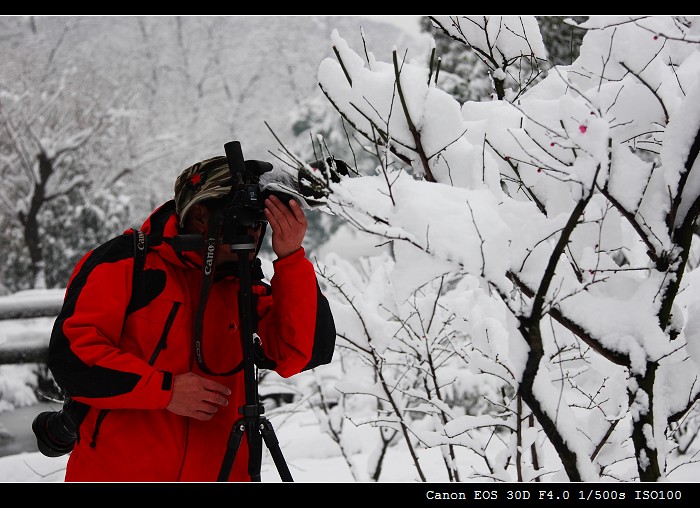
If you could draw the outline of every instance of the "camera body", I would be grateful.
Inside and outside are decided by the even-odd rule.
[[[256,160],[244,161],[239,141],[233,141],[225,145],[225,149],[231,178],[231,190],[228,195],[214,201],[211,207],[215,213],[219,213],[219,219],[221,223],[221,234],[220,243],[225,244],[233,244],[237,238],[245,235],[245,228],[253,227],[260,223],[267,223],[264,212],[265,208],[265,200],[269,194],[262,191],[259,182],[262,175],[272,170],[272,163]]]

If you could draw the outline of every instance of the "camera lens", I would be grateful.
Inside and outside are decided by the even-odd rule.
[[[58,457],[69,453],[73,448],[77,435],[75,426],[70,417],[62,411],[47,411],[39,414],[34,420],[32,424],[32,429],[37,439],[37,445],[41,453],[48,457]]]

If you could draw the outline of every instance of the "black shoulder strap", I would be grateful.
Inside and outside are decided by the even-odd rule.
[[[147,235],[140,230],[132,228],[134,245],[134,263],[132,277],[132,294],[131,299],[133,299],[138,280],[144,268],[147,249]]]

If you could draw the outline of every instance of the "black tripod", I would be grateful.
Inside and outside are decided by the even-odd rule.
[[[286,482],[293,482],[292,477],[283,456],[272,426],[268,419],[263,416],[264,408],[260,402],[257,386],[254,343],[260,338],[253,332],[252,307],[252,289],[249,259],[249,253],[254,252],[256,247],[251,237],[246,236],[231,244],[231,250],[237,252],[240,284],[238,301],[241,337],[243,348],[243,366],[246,402],[244,406],[239,407],[239,412],[242,416],[234,423],[227,444],[227,448],[217,481],[227,481],[243,436],[246,434],[249,452],[248,472],[252,482],[259,482],[262,457],[262,440],[268,448],[282,480]]]

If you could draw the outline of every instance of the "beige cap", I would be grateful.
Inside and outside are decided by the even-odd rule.
[[[179,217],[180,226],[184,226],[185,219],[188,211],[195,204],[205,200],[218,198],[227,195],[231,189],[231,177],[226,156],[217,156],[197,163],[184,170],[177,179],[174,187],[176,210]]]

